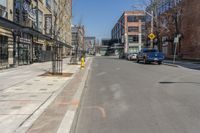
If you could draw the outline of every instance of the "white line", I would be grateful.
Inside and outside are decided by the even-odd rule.
[[[72,125],[75,114],[75,111],[67,111],[67,112],[64,117],[58,130],[57,133],[69,133]]]

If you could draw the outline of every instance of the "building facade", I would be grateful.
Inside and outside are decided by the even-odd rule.
[[[96,52],[96,38],[94,37],[86,37],[84,38],[85,44],[85,49],[88,54],[94,55]]]
[[[69,50],[68,50],[71,44],[71,5],[71,0],[66,0],[62,1],[58,0],[1,0],[0,3],[0,49],[0,68],[15,66],[20,65],[30,64],[37,61],[47,61],[51,60],[52,52],[52,47],[55,43],[55,41],[62,45],[63,52],[62,55],[64,56],[68,54]],[[59,23],[63,21],[65,23]],[[59,17],[56,16],[63,16]]]
[[[173,58],[174,54],[177,58],[183,59],[187,59],[198,60],[200,59],[200,38],[199,40],[200,32],[200,22],[199,24],[200,17],[198,14],[200,1],[196,0],[154,0],[151,4],[147,9],[149,10],[153,10],[155,18],[157,18],[154,22],[154,29],[156,36],[156,40],[155,38],[154,42],[159,48],[161,50],[165,53],[167,58]]]
[[[138,52],[140,50],[144,43],[144,37],[145,19],[145,13],[142,11],[125,11],[115,25],[111,32],[112,40],[117,40],[117,42],[123,44],[124,48],[124,50],[123,48],[124,53],[134,52]]]
[[[71,43],[73,48],[72,52],[73,54],[78,52],[79,53],[80,53],[86,50],[85,46],[84,42],[85,43],[84,39],[85,37],[85,31],[84,26],[72,25],[71,30],[72,28],[72,43]]]

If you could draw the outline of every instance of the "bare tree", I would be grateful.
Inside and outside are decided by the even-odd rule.
[[[65,27],[66,21],[70,21],[68,20],[67,19],[67,14],[66,16],[67,8],[67,0],[56,0],[53,7],[54,7],[53,10],[52,17],[53,15],[53,24],[52,28],[53,32],[53,47],[52,64],[52,74],[62,74],[62,59],[63,61],[62,52],[62,42],[61,44],[62,38],[63,30]]]

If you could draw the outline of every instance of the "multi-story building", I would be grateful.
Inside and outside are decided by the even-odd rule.
[[[71,30],[72,28],[72,44],[71,42],[73,49],[72,53],[73,51],[73,53],[78,52],[85,51],[84,39],[85,35],[85,31],[84,26],[80,25],[82,26],[74,25],[72,25]]]
[[[62,46],[63,51],[62,55],[65,56],[69,52],[68,48],[70,47],[71,43],[71,5],[71,0],[62,0],[64,1],[56,0],[1,0],[0,3],[0,46],[1,50],[0,55],[0,67],[8,67],[16,65],[21,65],[33,63],[35,61],[46,61],[51,60],[52,52],[52,47],[55,43],[55,42]],[[57,17],[61,15],[63,17]]]
[[[13,36],[12,29],[4,27],[1,24],[0,26],[0,68],[4,68],[13,65]],[[1,0],[0,3],[0,17],[3,19],[10,20],[8,21],[13,21],[13,1],[11,1],[10,0],[9,5],[7,0]]]
[[[88,54],[95,54],[96,50],[96,38],[94,37],[86,37],[84,38],[85,44],[85,49]]]
[[[154,40],[155,44],[157,44],[160,50],[161,50],[165,53],[168,58],[172,58],[175,54],[178,58],[185,59],[200,59],[200,43],[199,45],[200,40],[199,38],[200,32],[199,34],[200,30],[199,31],[200,26],[199,21],[200,17],[198,14],[200,1],[198,0],[153,0],[149,6],[148,5],[147,11],[149,11],[153,10],[154,12],[155,19],[154,24],[154,30],[156,35],[156,39]]]
[[[125,11],[117,22],[112,30],[112,40],[116,40],[119,42],[117,43],[122,43],[124,48],[124,53],[133,52],[138,52],[141,48],[143,45],[145,40],[144,39],[145,20],[145,13],[142,11]]]

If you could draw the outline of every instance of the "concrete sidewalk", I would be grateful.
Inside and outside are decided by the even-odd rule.
[[[191,69],[200,70],[200,62],[185,61],[175,61],[175,62],[174,64],[172,60],[165,60],[164,63],[166,65],[178,67],[182,67]]]
[[[68,60],[63,61],[63,71],[67,73],[72,73],[74,74],[70,77],[64,77],[58,76],[60,77],[46,76],[38,76],[40,75],[30,78],[30,79],[23,82],[18,83],[10,87],[3,90],[1,90],[0,97],[0,130],[4,133],[10,133],[17,132],[22,133],[27,131],[30,127],[46,109],[56,98],[63,90],[66,85],[75,77],[76,73],[79,73],[80,67],[79,65],[68,65]],[[36,67],[42,66],[42,63],[38,64],[36,64],[32,67]],[[26,68],[24,65],[23,69]],[[4,71],[4,72],[8,72],[8,71]],[[20,68],[16,69],[19,70]],[[13,71],[9,70],[11,72]]]
[[[85,84],[90,68],[91,61],[92,59],[91,58],[87,60],[87,61],[85,69],[84,69],[79,72],[75,74],[74,78],[70,81],[56,98],[48,107],[42,114],[27,131],[29,133],[68,133],[72,132],[74,130],[76,121],[78,114],[82,95],[84,91]],[[19,132],[21,133],[20,129]]]

